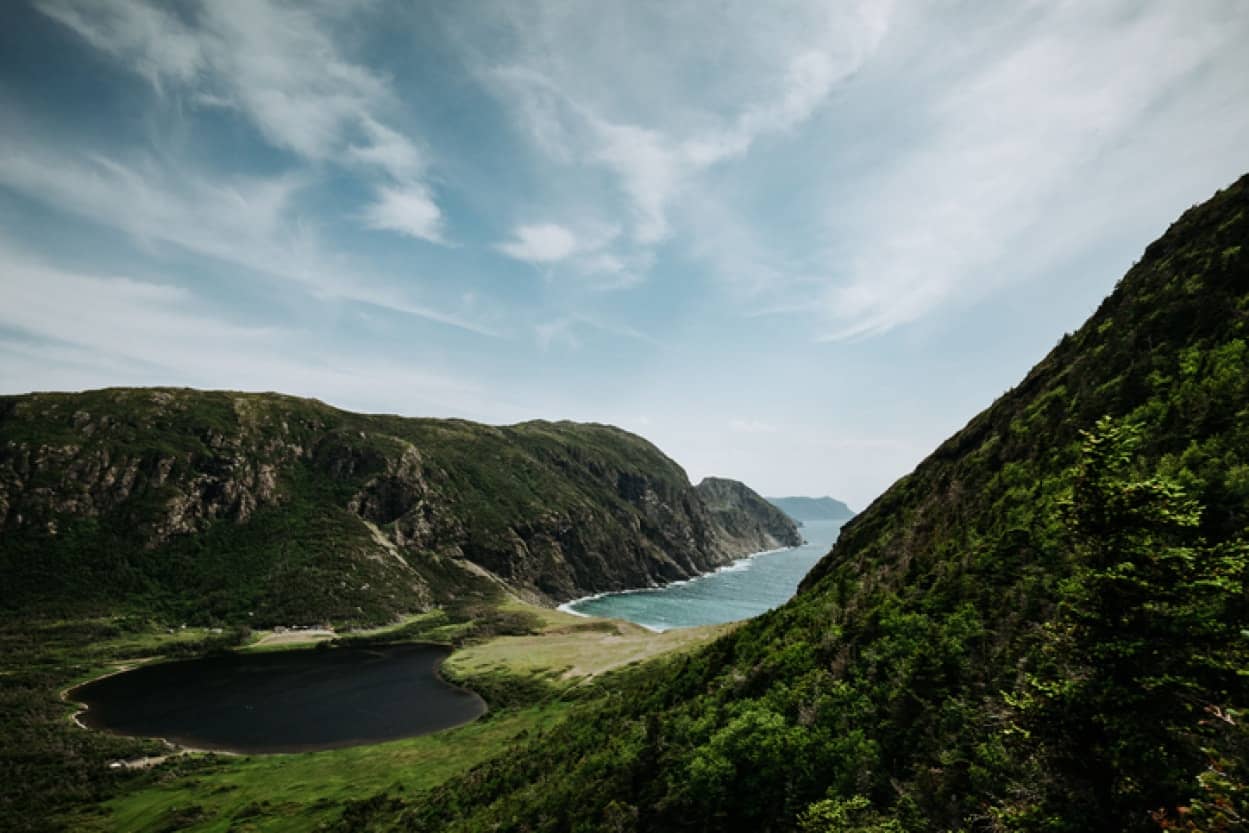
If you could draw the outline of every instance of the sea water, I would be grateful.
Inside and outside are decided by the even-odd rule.
[[[712,573],[661,587],[606,594],[579,599],[561,606],[562,610],[588,616],[624,619],[658,631],[681,627],[729,622],[756,616],[783,603],[793,596],[801,579],[828,552],[842,525],[841,521],[808,521],[800,530],[806,542],[798,547],[761,553],[738,560]]]

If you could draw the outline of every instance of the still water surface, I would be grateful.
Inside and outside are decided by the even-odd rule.
[[[607,594],[578,600],[562,605],[561,609],[584,615],[626,619],[655,630],[728,622],[756,616],[783,603],[792,597],[801,579],[828,552],[842,525],[841,521],[808,521],[800,530],[807,542],[800,547],[761,554],[737,561],[713,573],[657,588]]]
[[[407,645],[224,655],[148,666],[79,686],[68,697],[89,707],[78,719],[88,726],[129,735],[160,737],[192,747],[252,753],[308,751],[357,745],[423,734],[465,723],[481,715],[487,707],[478,696],[443,682],[436,671],[449,651],[439,646]]]

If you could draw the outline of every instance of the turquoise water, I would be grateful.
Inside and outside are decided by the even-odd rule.
[[[801,579],[829,550],[842,525],[840,521],[809,521],[800,530],[807,542],[800,547],[755,555],[735,562],[713,573],[662,587],[595,596],[566,603],[561,609],[585,615],[625,619],[655,630],[728,622],[756,616],[783,603],[792,597]]]

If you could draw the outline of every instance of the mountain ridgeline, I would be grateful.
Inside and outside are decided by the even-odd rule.
[[[830,497],[813,498],[809,497],[776,497],[765,499],[796,522],[817,521],[845,521],[851,519],[855,513],[843,502]]]
[[[5,577],[4,607],[19,614],[126,610],[196,621],[253,623],[378,622],[406,612],[496,595],[500,585],[540,603],[688,578],[798,534],[747,488],[735,483],[736,508],[708,507],[679,466],[643,439],[606,425],[536,422],[498,428],[461,421],[359,415],[288,396],[170,389],[108,389],[75,394],[0,396],[0,574]]]
[[[1249,811],[1249,592],[1249,175],[1183,215],[1125,276],[1086,324],[1062,340],[1030,373],[843,528],[840,537],[794,598],[700,651],[618,678],[612,697],[581,705],[569,720],[525,746],[421,796],[380,795],[349,807],[341,829],[425,831],[873,831],[1244,831]]]

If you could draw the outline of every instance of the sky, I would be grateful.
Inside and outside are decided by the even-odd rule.
[[[1244,0],[1027,2],[777,2],[377,1],[182,0],[41,0],[6,3],[0,34],[0,391],[75,390],[117,385],[169,385],[294,393],[352,410],[466,418],[500,425],[538,418],[607,422],[648,437],[698,479],[709,474],[741,479],[765,495],[833,495],[859,510],[1013,384],[1067,332],[1076,329],[1170,221],[1249,169],[1249,18]]]

